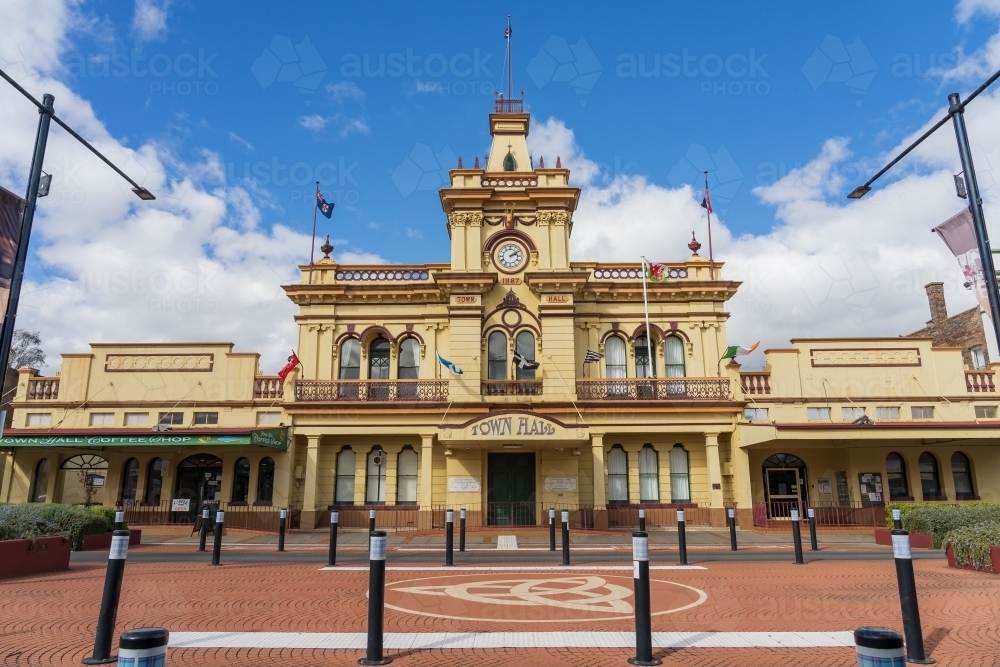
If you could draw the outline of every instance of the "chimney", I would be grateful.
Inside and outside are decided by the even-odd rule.
[[[942,282],[932,282],[925,285],[931,316],[931,322],[936,324],[944,321],[948,318]]]

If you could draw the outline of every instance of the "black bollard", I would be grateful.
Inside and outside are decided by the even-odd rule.
[[[550,507],[549,512],[549,535],[550,551],[555,551],[556,547],[556,543],[555,518],[555,509]]]
[[[881,627],[865,626],[854,631],[854,636],[858,665],[905,665],[905,653],[903,647],[903,637],[895,630]]]
[[[569,513],[566,509],[561,512],[562,526],[562,566],[570,566],[570,553],[569,530]]]
[[[651,609],[650,596],[648,534],[643,531],[632,532],[633,552],[634,602],[636,637],[636,656],[628,659],[629,663],[635,665],[661,665],[662,661],[654,657],[652,653]]]
[[[465,552],[466,540],[466,509],[460,509],[460,523],[459,552]]]
[[[454,524],[454,511],[450,509],[446,511],[446,553],[445,566],[453,566],[454,562],[453,556],[454,538],[453,532]]]
[[[893,549],[901,606],[907,661],[919,664],[933,664],[935,660],[926,658],[922,635],[910,542],[908,532],[901,529],[893,529],[892,534]]]
[[[371,539],[371,535],[375,530],[375,509],[371,509],[369,512],[369,540]]]
[[[115,514],[114,525],[113,530],[124,530],[124,511],[118,510]]]
[[[287,520],[287,510],[283,507],[279,512],[279,524],[278,547],[278,552],[284,552],[285,535]]]
[[[893,525],[893,530],[903,530],[901,519],[901,509],[892,509]]]
[[[370,568],[369,601],[366,657],[357,661],[359,665],[382,665],[390,663],[392,659],[383,656],[384,591],[385,581],[386,533],[382,531],[372,531],[369,536],[370,542]]]
[[[337,539],[337,535],[339,520],[339,511],[331,511],[331,521],[328,556],[328,567],[332,567],[336,566]]]
[[[735,508],[728,508],[728,516],[730,536],[731,546],[731,551],[738,551],[736,529],[736,512]]]
[[[804,564],[801,540],[800,527],[800,516],[799,511],[796,507],[791,510],[791,519],[793,539],[793,543],[795,554],[795,564]]]
[[[220,565],[223,526],[224,524],[224,511],[218,510],[215,515],[214,538],[212,565],[216,566]]]
[[[811,551],[818,551],[818,546],[816,530],[816,524],[815,509],[811,508],[807,510],[808,513],[808,519],[809,523]]]
[[[646,523],[645,512],[644,508],[640,507],[638,511],[638,516],[639,532],[646,532]]]
[[[105,583],[98,620],[92,656],[84,659],[83,664],[100,664],[116,662],[118,657],[111,657],[111,651],[126,559],[129,539],[129,530],[117,530],[113,532],[106,574]]]
[[[162,628],[140,628],[123,632],[120,637],[119,646],[120,665],[155,665],[161,667],[165,667],[169,637],[169,632]]]
[[[679,561],[680,565],[688,565],[686,544],[685,521],[685,517],[684,510],[677,510],[677,525],[678,535]]]
[[[206,544],[209,520],[210,518],[210,508],[204,507],[201,519],[201,526],[199,538],[199,551],[204,552],[206,549]]]

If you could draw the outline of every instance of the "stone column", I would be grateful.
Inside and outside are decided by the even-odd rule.
[[[307,444],[303,504],[300,522],[301,529],[314,529],[317,522],[318,510],[316,506],[318,475],[318,467],[320,436],[307,436]]]
[[[418,486],[418,496],[420,511],[419,527],[432,528],[433,478],[433,435],[421,435],[420,472]]]
[[[604,455],[603,434],[591,434],[591,452],[593,468],[594,529],[608,529],[606,481]]]
[[[708,492],[711,511],[711,525],[725,525],[722,515],[724,516],[721,466],[718,443],[718,433],[705,433],[705,441],[709,487]]]

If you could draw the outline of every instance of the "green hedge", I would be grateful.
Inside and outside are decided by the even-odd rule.
[[[926,533],[932,536],[934,548],[941,548],[949,532],[976,524],[992,522],[1000,522],[1000,504],[984,502],[970,502],[958,506],[954,506],[931,503],[892,503],[886,507],[887,527],[892,527],[891,509],[900,509],[902,513],[902,524],[904,529],[912,533]]]
[[[956,562],[960,565],[970,565],[980,571],[992,572],[992,561],[990,555],[991,547],[1000,545],[1000,521],[993,521],[969,526],[960,527],[949,532],[944,541],[946,546],[950,545],[954,551]]]
[[[0,540],[21,539],[34,539],[39,537],[61,535],[71,540],[73,550],[81,550],[84,535],[101,534],[113,529],[114,509],[100,506],[85,507],[42,503],[0,505]]]

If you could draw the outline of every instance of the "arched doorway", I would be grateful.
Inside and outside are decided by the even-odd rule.
[[[60,501],[64,504],[81,504],[102,505],[104,500],[104,487],[108,469],[108,461],[102,457],[94,454],[80,454],[67,459],[59,466],[62,474]]]
[[[194,520],[204,506],[208,506],[213,514],[218,508],[221,497],[223,461],[214,455],[204,453],[191,456],[180,462],[177,467],[177,479],[173,498],[190,500],[187,512],[174,512],[171,518],[174,523],[181,523]]]
[[[805,462],[795,456],[784,452],[767,457],[762,466],[763,478],[769,518],[789,518],[793,508],[798,508],[800,517],[804,517],[804,508],[808,503],[808,488]]]

